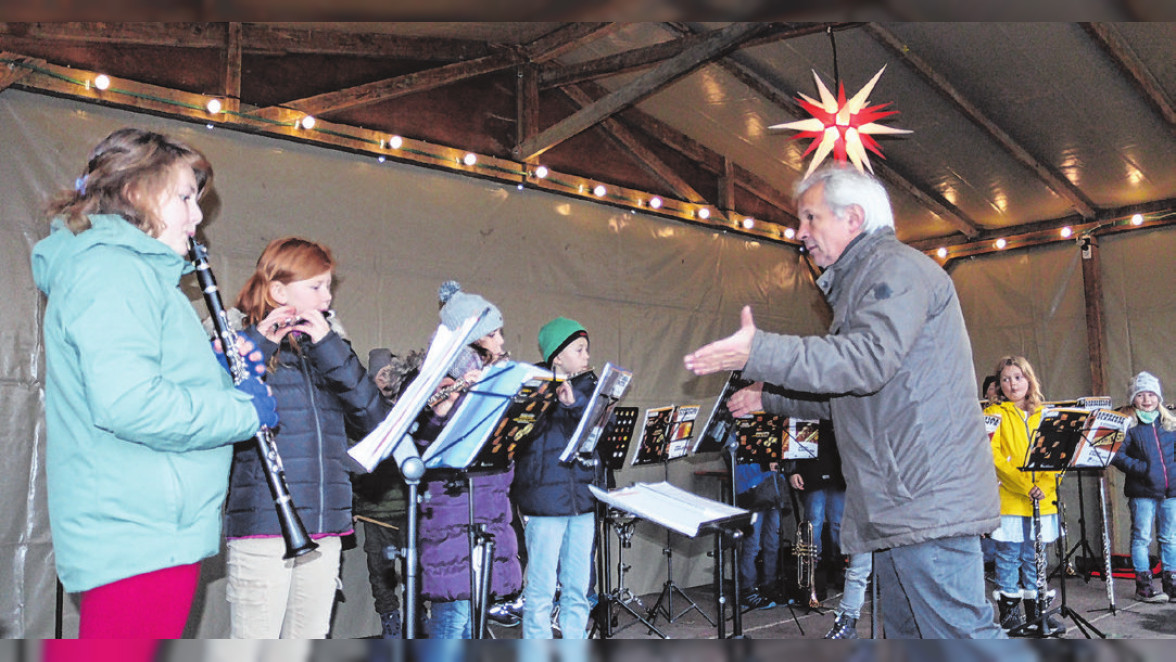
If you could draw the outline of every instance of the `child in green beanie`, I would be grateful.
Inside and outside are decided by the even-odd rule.
[[[562,382],[557,391],[559,405],[546,416],[542,432],[517,455],[512,497],[520,512],[526,517],[525,538],[528,557],[524,594],[523,637],[529,639],[548,639],[552,637],[551,617],[557,577],[561,586],[559,624],[563,639],[582,639],[586,637],[594,534],[594,500],[589,489],[595,477],[593,465],[577,460],[562,464],[558,458],[574,433],[596,386],[597,378],[589,365],[589,340],[587,330],[575,320],[559,317],[546,324],[539,332],[538,342],[544,363]]]

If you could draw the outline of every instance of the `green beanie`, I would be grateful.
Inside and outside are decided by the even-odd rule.
[[[538,343],[540,351],[545,363],[550,364],[553,358],[576,339],[582,337],[587,338],[588,334],[585,328],[579,322],[563,317],[558,317],[541,327],[538,336]]]

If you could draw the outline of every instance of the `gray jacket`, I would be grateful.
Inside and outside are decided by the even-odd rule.
[[[898,241],[890,228],[857,237],[817,281],[834,313],[829,335],[800,337],[756,332],[744,377],[765,382],[764,405],[769,412],[809,418],[832,418],[848,489],[840,542],[845,553],[860,553],[958,536],[988,533],[999,527],[999,504],[994,464],[975,393],[975,376],[970,345],[956,292],[950,279],[934,261]]]

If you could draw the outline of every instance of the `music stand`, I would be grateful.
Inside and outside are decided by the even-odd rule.
[[[1105,469],[1122,442],[1129,419],[1125,416],[1108,410],[1091,410],[1072,408],[1053,408],[1045,411],[1031,441],[1022,471],[1053,471],[1059,508],[1059,533],[1064,529],[1059,488],[1062,475],[1069,469],[1096,468]],[[1055,613],[1071,619],[1088,640],[1092,632],[1104,640],[1107,636],[1068,605],[1065,572],[1059,574],[1060,603],[1058,607],[1047,609],[1048,601],[1044,560],[1040,554],[1037,561],[1038,589],[1038,618],[1010,631],[1010,635],[1050,637],[1060,633],[1051,632],[1048,617]],[[1042,533],[1039,502],[1033,500],[1033,525],[1038,539]],[[1057,547],[1059,562],[1064,565],[1066,557],[1064,544]]]
[[[612,605],[616,603],[664,639],[664,635],[629,605],[636,597],[624,584],[624,577],[627,567],[623,562],[623,549],[631,547],[633,522],[620,522],[620,516],[610,517],[608,505],[597,499],[595,509],[598,554],[595,559],[600,586],[597,603],[593,610],[593,626],[588,638],[598,633],[601,638],[611,638],[614,632]],[[622,469],[631,442],[639,411],[637,407],[617,407],[612,408],[612,414],[596,444],[597,460],[597,469],[594,482],[599,489],[608,490],[608,474]],[[618,535],[618,586],[610,589],[611,580],[610,567],[611,555],[608,530],[611,525]]]
[[[752,516],[750,511],[699,496],[675,487],[666,482],[654,483],[637,483],[626,488],[608,491],[593,487],[592,490],[597,499],[614,507],[692,538],[702,534],[716,534],[715,578],[717,595],[724,595],[721,584],[723,560],[722,549],[724,539],[736,540],[741,536],[741,528],[748,524]],[[734,637],[742,637],[740,613],[736,608]],[[721,617],[718,621],[719,638],[725,638],[724,621]]]
[[[670,460],[686,457],[695,422],[699,410],[699,406],[670,406],[647,409],[642,440],[632,462],[632,467],[662,463],[664,481],[669,484],[668,468]],[[666,544],[661,551],[667,560],[667,578],[657,599],[647,613],[647,618],[653,623],[661,612],[671,624],[694,609],[712,625],[716,622],[673,581],[673,569],[672,533],[670,528],[666,528]],[[673,601],[675,592],[689,604],[680,613],[674,614]]]

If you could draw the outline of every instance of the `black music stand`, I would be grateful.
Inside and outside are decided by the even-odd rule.
[[[723,548],[728,541],[732,544],[741,537],[743,528],[751,521],[752,513],[741,508],[704,498],[677,488],[666,482],[651,484],[641,483],[608,492],[593,488],[596,497],[614,507],[692,538],[702,534],[714,534],[716,538],[715,571],[716,590],[721,608],[726,595],[722,586]],[[741,613],[736,607],[733,638],[742,638]],[[718,618],[718,638],[725,638],[725,619]]]
[[[641,444],[634,456],[632,465],[637,466],[661,463],[663,468],[663,480],[669,483],[668,468],[670,461],[686,456],[699,406],[671,406],[647,410]],[[655,622],[660,612],[671,624],[691,611],[697,611],[713,626],[716,622],[673,581],[672,530],[666,527],[666,544],[661,551],[667,560],[667,578],[657,599],[646,615],[649,621]],[[674,614],[673,601],[675,592],[688,604],[681,612]]]
[[[619,523],[619,512],[609,508],[604,502],[595,501],[595,528],[597,552],[595,562],[600,589],[597,594],[597,603],[592,611],[593,625],[588,637],[598,634],[603,639],[612,638],[615,625],[611,606],[617,604],[642,622],[643,617],[627,605],[636,597],[624,585],[624,574],[627,569],[623,562],[622,550],[631,546],[631,526],[627,531],[620,529],[625,524]],[[638,407],[614,407],[609,421],[596,445],[597,461],[594,483],[599,489],[606,490],[612,486],[612,473],[622,469],[633,435],[639,411]],[[616,530],[620,547],[618,551],[618,585],[616,589],[611,588],[610,564],[611,556],[608,530],[610,526]]]
[[[1063,568],[1067,558],[1063,534],[1064,529],[1063,512],[1059,489],[1062,476],[1067,470],[1076,469],[1105,468],[1121,444],[1128,420],[1126,416],[1105,410],[1092,411],[1084,409],[1057,408],[1046,410],[1031,441],[1022,471],[1034,472],[1043,471],[1055,471],[1055,492],[1059,509],[1059,544],[1057,548],[1059,563]],[[1048,578],[1045,573],[1044,560],[1039,559],[1037,571],[1039,577],[1038,598],[1038,618],[1010,631],[1010,636],[1033,636],[1041,638],[1056,636],[1061,633],[1050,631],[1048,617],[1055,613],[1072,620],[1088,640],[1092,633],[1105,640],[1106,635],[1068,605],[1065,572],[1059,573],[1060,604],[1049,610],[1047,591],[1043,589]],[[1039,537],[1041,522],[1038,502],[1034,500],[1033,525]],[[1112,590],[1113,585],[1108,584],[1108,592]]]

